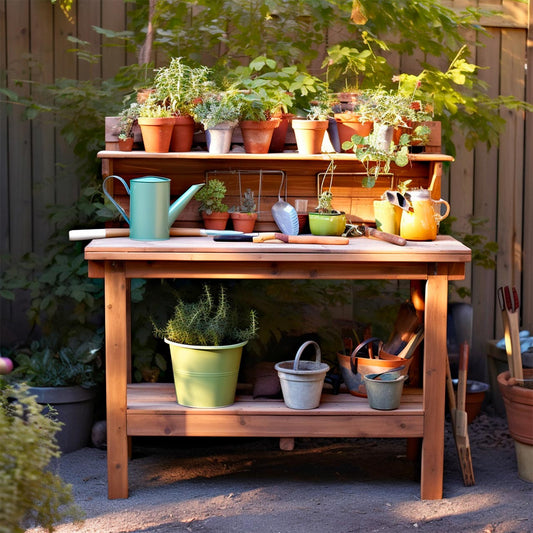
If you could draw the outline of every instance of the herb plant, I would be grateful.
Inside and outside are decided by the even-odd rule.
[[[223,202],[227,190],[225,184],[220,180],[216,179],[212,179],[207,182],[207,184],[198,191],[195,196],[195,199],[200,202],[199,212],[205,211],[208,215],[214,212],[228,212],[228,205]]]
[[[242,317],[232,308],[224,287],[220,285],[218,299],[214,298],[209,285],[204,285],[202,296],[196,302],[186,302],[179,298],[176,304],[173,315],[162,329],[155,325],[154,330],[156,337],[165,338],[176,343],[201,346],[219,346],[235,344],[251,340],[257,335],[258,325],[256,313],[253,309],[249,311],[249,321],[247,325],[243,324]]]

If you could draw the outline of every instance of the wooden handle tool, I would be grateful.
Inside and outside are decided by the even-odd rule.
[[[314,244],[337,245],[345,245],[349,243],[349,239],[345,237],[316,236],[314,235],[289,235],[281,233],[258,233],[260,234],[248,235],[218,235],[214,237],[214,240],[220,242],[253,242],[258,243],[275,240],[293,244]]]
[[[406,246],[407,240],[397,235],[381,231],[363,224],[355,225],[355,232],[356,236],[361,236],[370,237],[381,240],[400,246]]]
[[[69,240],[74,241],[98,239],[118,237],[129,237],[130,232],[129,228],[101,228],[99,229],[91,229],[73,230],[69,231]],[[231,235],[242,234],[241,232],[230,230],[208,230],[200,228],[181,228],[171,227],[168,234],[172,237],[177,236],[205,236],[225,234]]]

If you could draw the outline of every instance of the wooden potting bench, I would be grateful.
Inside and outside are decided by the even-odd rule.
[[[108,498],[126,498],[128,494],[128,451],[130,436],[241,436],[293,438],[298,437],[381,437],[422,439],[421,496],[425,500],[442,498],[443,475],[446,330],[448,281],[462,279],[471,256],[469,249],[451,237],[440,236],[433,242],[408,243],[404,248],[369,238],[354,238],[345,246],[266,243],[215,243],[211,237],[182,237],[161,241],[135,241],[125,238],[94,240],[84,249],[91,277],[103,278],[105,283],[106,358],[108,457]],[[411,280],[417,308],[424,313],[423,389],[406,390],[399,409],[392,411],[376,411],[369,408],[367,400],[347,394],[325,395],[318,409],[306,411],[291,410],[280,400],[260,400],[238,395],[234,405],[216,409],[192,409],[177,404],[173,384],[131,383],[130,312],[130,281],[134,278],[238,279],[370,279]],[[228,172],[227,185],[235,178],[236,169],[252,170],[251,177],[239,174],[240,186],[247,186],[246,180],[257,180],[257,169],[283,169],[288,179],[287,199],[308,198],[311,210],[316,199],[317,174],[326,170],[330,160],[328,155],[268,154],[264,155],[234,154],[213,156],[204,152],[169,154],[126,153],[109,150],[101,152],[104,176],[115,173],[127,179],[149,174],[170,177],[172,195],[179,195],[191,184],[203,180],[206,172],[221,169]],[[384,182],[369,190],[361,187],[362,165],[350,154],[335,155],[339,174],[335,179],[336,196],[352,221],[363,222],[372,219],[372,200],[401,179],[412,179],[415,186],[432,187],[435,197],[440,197],[441,163],[452,160],[449,156],[428,153],[413,155],[409,166],[383,177]],[[277,199],[280,178],[264,172],[259,230],[273,230],[270,207]],[[179,216],[177,224],[182,226],[201,225],[194,205]],[[127,199],[115,190],[115,197],[127,207]],[[238,196],[238,188],[234,185],[229,191]]]

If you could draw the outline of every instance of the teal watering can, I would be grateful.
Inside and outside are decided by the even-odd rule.
[[[169,229],[178,216],[204,183],[193,185],[170,206],[170,179],[156,176],[147,176],[130,180],[130,188],[120,176],[110,175],[103,181],[103,192],[114,205],[130,227],[130,238],[136,240],[164,240],[169,239]],[[124,186],[130,197],[130,216],[128,217],[123,209],[106,190],[106,182],[111,179],[118,179]]]

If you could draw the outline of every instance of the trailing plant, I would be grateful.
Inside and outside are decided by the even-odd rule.
[[[35,525],[43,527],[50,532],[54,531],[54,526],[67,518],[79,522],[83,519],[83,512],[75,505],[71,485],[65,484],[61,477],[50,468],[51,460],[61,456],[55,435],[61,428],[62,424],[52,418],[51,414],[43,414],[44,407],[38,404],[35,397],[28,395],[26,386],[20,385],[15,387],[8,385],[0,377],[0,440],[2,444],[2,453],[0,453],[0,492],[2,500],[0,507],[0,533],[23,533],[30,526]]]
[[[131,137],[133,137],[133,129],[138,119],[141,106],[138,103],[134,102],[127,107],[122,110],[119,116],[119,133],[118,138],[121,140],[126,140]]]
[[[199,299],[193,302],[186,302],[179,298],[174,308],[173,314],[164,327],[154,326],[154,332],[157,337],[164,338],[180,344],[208,346],[218,346],[235,344],[251,340],[257,335],[258,325],[256,313],[252,308],[249,312],[249,320],[248,325],[244,325],[242,317],[236,310],[232,308],[225,289],[221,284],[219,288],[218,299],[214,298],[209,285],[204,285],[203,294]]]
[[[377,131],[373,131],[368,137],[362,137],[358,135],[353,135],[350,141],[345,141],[342,145],[343,150],[353,150],[357,158],[363,165],[367,174],[362,181],[363,187],[373,188],[380,174],[386,174],[390,172],[390,165],[393,163],[400,167],[406,166],[409,161],[409,151],[410,135],[406,134],[402,134],[397,145],[392,140],[388,146],[384,146],[380,140]]]
[[[195,195],[195,199],[200,202],[199,211],[200,213],[204,211],[208,214],[215,212],[228,212],[228,205],[223,202],[227,190],[225,185],[221,180],[215,179],[210,179]]]

